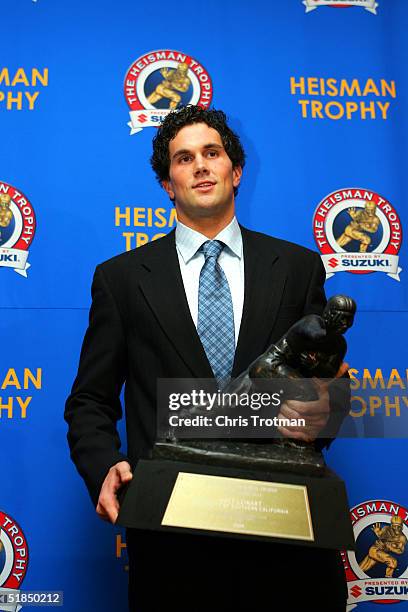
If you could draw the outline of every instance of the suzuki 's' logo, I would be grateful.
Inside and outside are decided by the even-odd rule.
[[[362,594],[362,590],[359,586],[355,585],[350,589],[350,593],[354,596],[353,597],[357,598],[358,597]]]

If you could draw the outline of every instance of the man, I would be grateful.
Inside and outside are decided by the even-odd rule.
[[[212,273],[217,273],[230,323],[223,321],[222,330],[230,324],[229,334],[223,333],[232,349],[229,374],[236,376],[304,314],[321,313],[325,303],[323,284],[325,273],[319,256],[305,248],[239,227],[235,217],[235,197],[240,183],[245,157],[239,138],[228,128],[223,112],[190,106],[168,115],[154,139],[152,166],[178,213],[177,229],[161,239],[114,258],[97,267],[93,283],[89,327],[84,340],[78,374],[66,406],[71,455],[87,485],[100,517],[115,522],[118,514],[117,490],[132,479],[132,470],[139,458],[148,456],[155,439],[156,411],[156,382],[158,378],[206,378],[225,373],[227,358],[217,362],[218,353],[225,350],[211,345],[215,335],[206,335],[207,315],[217,317],[217,309],[206,305],[207,261],[213,261]],[[241,605],[261,605],[266,596],[272,601],[272,588],[285,590],[288,603],[295,603],[296,592],[304,603],[307,588],[312,602],[316,598],[308,584],[308,571],[319,577],[319,597],[332,612],[345,606],[344,576],[339,555],[334,552],[210,537],[128,530],[131,610],[159,610],[172,596],[179,610],[229,610]],[[305,404],[292,401],[281,408],[281,415],[289,418],[306,416],[308,423],[304,430],[282,429],[283,436],[314,441],[331,419],[328,386],[319,384],[319,400]],[[122,416],[119,395],[124,381],[127,431],[127,455],[120,454],[116,422]],[[216,263],[205,250],[218,245],[221,249]],[[154,590],[146,584],[153,575],[158,583]],[[295,578],[299,588],[287,589]]]

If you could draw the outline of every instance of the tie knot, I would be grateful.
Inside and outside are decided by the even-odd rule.
[[[207,240],[201,247],[201,249],[204,254],[206,261],[210,257],[214,257],[217,259],[225,245],[221,241],[215,240]]]

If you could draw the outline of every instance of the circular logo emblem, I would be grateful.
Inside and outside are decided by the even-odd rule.
[[[0,511],[0,588],[9,589],[20,589],[22,583],[26,573],[28,564],[28,548],[25,536],[21,528],[14,519],[4,512]]]
[[[212,83],[209,74],[199,62],[190,56],[174,50],[160,50],[149,52],[135,60],[126,73],[124,88],[125,97],[130,109],[130,121],[131,135],[146,127],[158,127],[168,113],[187,104],[209,107],[212,97]]]
[[[342,553],[348,586],[349,598],[348,603],[353,604],[366,601],[374,601],[378,603],[389,603],[401,600],[408,600],[408,513],[407,509],[394,502],[383,500],[370,500],[353,507],[350,512],[356,544],[356,552],[347,551]]]
[[[28,198],[21,192],[14,187],[6,183],[0,181],[0,266],[12,268],[21,275],[27,277],[27,271],[30,266],[27,260],[30,246],[34,238],[36,227],[36,220],[34,210]]]
[[[398,266],[398,255],[402,240],[402,228],[399,216],[389,201],[373,191],[359,188],[346,188],[332,192],[318,204],[313,217],[313,229],[315,240],[321,254],[328,278],[339,272],[349,272],[362,275],[372,272],[383,272],[398,281],[401,270]]]

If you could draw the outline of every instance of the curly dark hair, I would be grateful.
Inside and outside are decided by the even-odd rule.
[[[150,161],[157,178],[160,183],[165,180],[169,180],[170,157],[169,156],[169,143],[183,127],[197,123],[204,123],[219,132],[224,148],[231,161],[234,168],[238,166],[244,167],[245,163],[245,153],[239,138],[237,134],[233,132],[227,124],[227,118],[224,112],[220,110],[208,109],[199,106],[187,105],[178,110],[173,111],[166,116],[153,139],[153,154]],[[237,195],[239,189],[235,188],[233,193]]]

